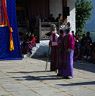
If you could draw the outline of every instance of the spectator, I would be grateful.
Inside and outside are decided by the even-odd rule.
[[[91,57],[91,62],[95,63],[95,42],[93,42],[92,45]]]
[[[86,41],[86,37],[85,34],[83,34],[81,39],[80,42],[80,58],[83,58],[85,55],[86,46],[85,45]]]
[[[63,20],[63,17],[61,13],[59,13],[57,19],[56,17],[56,22],[59,22]]]
[[[85,44],[85,48],[86,48],[85,52],[86,60],[89,60],[91,55],[91,50],[92,40],[90,36],[90,32],[88,32],[86,33]]]
[[[75,47],[74,58],[75,60],[79,59],[80,53],[80,40],[79,35],[76,34],[75,39]]]
[[[28,45],[28,51],[31,55],[32,53],[32,48],[36,46],[36,38],[33,33],[31,37],[30,36],[28,43],[27,41]]]
[[[51,22],[55,22],[55,17],[54,19],[53,14],[50,14],[49,18],[48,16],[48,21]]]

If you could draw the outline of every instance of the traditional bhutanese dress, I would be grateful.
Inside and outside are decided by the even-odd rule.
[[[61,68],[60,72],[62,76],[63,75],[65,77],[69,76],[73,77],[73,61],[74,49],[75,41],[73,35],[69,34],[65,36],[64,39],[64,60],[63,58],[64,62],[63,66],[64,65],[63,71]]]
[[[58,48],[57,40],[59,35],[57,33],[53,32],[50,37],[50,42],[51,50],[50,61],[51,59],[50,66],[50,70],[52,71],[56,71],[57,67],[57,46]]]
[[[58,59],[57,63],[58,62],[57,66],[58,70],[58,74],[57,75],[63,76],[63,70],[65,69],[64,58],[65,60],[65,56],[64,52],[65,54],[64,49],[64,37],[63,36],[59,36],[58,39],[58,57],[57,61]]]

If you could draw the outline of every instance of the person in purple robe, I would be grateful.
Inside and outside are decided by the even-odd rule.
[[[68,78],[69,79],[73,78],[74,74],[73,73],[73,65],[74,55],[75,41],[74,37],[72,33],[71,31],[70,33],[70,29],[67,29],[66,32],[66,34],[64,38],[64,50],[65,54],[64,52],[65,56],[64,62],[66,65],[66,66],[64,70],[63,69],[63,74],[64,78]]]
[[[66,66],[64,62],[65,56],[64,52],[65,54],[64,49],[64,38],[65,34],[63,30],[60,30],[60,36],[58,38],[58,57],[57,61],[58,59],[57,64],[58,71],[57,76],[63,76],[64,74],[63,75],[63,70],[64,70]]]
[[[67,29],[66,31],[66,35],[65,36],[61,35],[60,36],[58,39],[59,42],[61,42],[57,44],[60,46],[59,50],[61,51],[57,53],[59,53],[59,58],[58,61],[59,59],[58,64],[58,72],[57,76],[62,76],[64,78],[69,79],[73,78],[73,62],[74,48],[75,43],[74,38],[74,37],[70,31],[70,29]]]

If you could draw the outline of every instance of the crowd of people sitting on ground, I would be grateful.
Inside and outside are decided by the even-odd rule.
[[[95,42],[92,42],[91,35],[90,37],[90,32],[85,33],[87,34],[83,34],[81,38],[77,35],[73,37],[75,37],[75,55],[74,59],[77,60],[85,60],[91,62],[95,62],[95,54],[94,56],[95,52]]]
[[[30,56],[32,53],[32,48],[37,46],[36,45],[37,38],[38,37],[34,36],[34,34],[33,34],[29,36],[26,37],[28,38],[24,38],[24,40],[21,45],[22,54],[27,54],[27,52]]]

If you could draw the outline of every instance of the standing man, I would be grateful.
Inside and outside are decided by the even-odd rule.
[[[92,40],[90,36],[90,32],[88,32],[86,33],[85,42],[85,49],[86,47],[85,51],[86,59],[88,61],[91,57],[91,52]]]

